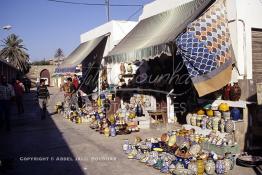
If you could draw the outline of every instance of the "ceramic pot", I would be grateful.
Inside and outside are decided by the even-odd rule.
[[[104,135],[107,137],[111,136],[110,135],[110,130],[107,126],[104,130]]]
[[[230,96],[231,84],[230,83],[228,84],[223,88],[223,92],[222,96],[223,100],[230,100]]]
[[[132,74],[133,72],[132,64],[130,63],[128,63],[127,70],[128,73]]]
[[[213,117],[214,115],[214,111],[211,109],[207,110],[206,112],[209,117]]]
[[[213,120],[213,129],[214,131],[218,131],[219,125],[219,121],[221,120],[217,117],[214,117]]]
[[[212,129],[213,127],[213,119],[212,118],[208,118],[207,123],[206,125],[207,129]]]
[[[198,171],[197,162],[195,161],[191,161],[188,165],[188,169],[194,171],[192,172],[197,172]]]
[[[116,130],[114,125],[111,125],[110,128],[110,135],[113,137],[117,136],[116,135]]]
[[[214,111],[214,116],[220,117],[221,119],[222,115],[221,112],[217,110]]]
[[[220,159],[221,160],[217,160],[216,163],[215,168],[216,166],[216,173],[219,175],[221,175],[225,173],[225,165],[224,161]]]
[[[189,150],[189,152],[193,157],[197,157],[197,156],[201,150],[201,146],[199,144],[195,144],[191,146]]]
[[[230,114],[231,116],[230,111],[225,111],[227,112],[222,112],[223,116],[223,117],[225,120],[229,120],[230,118]]]
[[[230,159],[229,158],[225,158],[224,161],[225,169],[225,173],[228,173],[231,168],[232,164],[231,166],[232,163]]]
[[[231,164],[230,169],[231,171],[234,167],[235,163],[235,158],[232,154],[228,153],[226,153],[225,159],[228,159],[230,162],[230,166]]]
[[[227,120],[225,124],[225,131],[228,133],[232,133],[234,130],[234,122],[231,120]]]
[[[241,95],[241,89],[238,83],[236,81],[232,87],[231,85],[230,92],[230,100],[234,101],[238,101],[240,99]]]
[[[231,111],[231,118],[236,121],[240,119],[241,115],[240,110],[237,108],[233,108]]]
[[[186,117],[186,121],[188,125],[191,125],[191,120],[192,114],[190,113],[188,113]]]
[[[216,168],[215,163],[211,158],[209,159],[208,159],[205,165],[205,173],[209,175],[211,175],[215,174],[215,170]]]
[[[202,159],[197,159],[197,175],[203,175],[204,173],[205,168],[204,165],[204,160]]]
[[[169,139],[169,135],[166,133],[165,133],[161,135],[161,141],[167,143]]]
[[[195,114],[194,113],[190,119],[190,122],[192,126],[196,126],[196,123],[197,115]]]
[[[168,142],[168,146],[172,147],[173,146],[175,145],[176,141],[176,135],[172,135],[171,137],[170,135]]]
[[[222,119],[220,121],[219,127],[221,132],[224,133],[225,131],[225,121],[226,120]]]
[[[205,116],[204,116],[201,123],[202,129],[206,129],[207,122],[208,118]]]
[[[229,105],[226,103],[221,103],[219,106],[219,110],[223,112],[229,111]]]
[[[121,74],[125,74],[126,71],[124,63],[121,63],[120,66],[120,70]]]
[[[197,111],[197,115],[204,115],[205,113],[206,112],[202,109],[201,109]]]
[[[201,124],[203,116],[202,115],[198,115],[196,119],[196,126],[201,127]]]

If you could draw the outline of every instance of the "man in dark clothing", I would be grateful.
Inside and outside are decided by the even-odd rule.
[[[8,84],[5,76],[1,76],[0,79],[0,121],[1,119],[0,124],[3,124],[3,120],[5,120],[6,126],[6,130],[9,131],[10,129],[10,113],[11,101],[14,99],[15,93],[13,88],[12,85]]]
[[[14,84],[14,89],[16,97],[16,102],[17,106],[18,114],[24,113],[23,100],[23,95],[25,91],[25,87],[24,87],[23,83],[18,80],[16,80],[16,82]]]
[[[37,90],[37,95],[39,103],[39,105],[41,112],[41,118],[42,120],[46,118],[47,104],[47,100],[49,97],[49,92],[45,84],[45,80],[43,79],[40,80],[40,85]]]

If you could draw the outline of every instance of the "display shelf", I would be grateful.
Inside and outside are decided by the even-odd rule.
[[[245,101],[241,100],[237,101],[223,100],[213,100],[199,99],[198,102],[201,103],[208,102],[212,104],[212,106],[217,106],[221,104],[222,103],[227,103],[230,107],[245,108],[247,107],[247,104],[252,104],[252,102]]]

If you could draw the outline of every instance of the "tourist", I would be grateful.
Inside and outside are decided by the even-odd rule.
[[[22,82],[19,81],[21,80],[16,80],[15,85],[14,83],[14,88],[16,100],[18,114],[20,114],[24,113],[23,100],[23,95],[25,91],[25,88]]]
[[[12,85],[8,84],[5,76],[1,76],[0,79],[0,120],[1,120],[0,124],[2,125],[4,122],[2,121],[5,121],[6,126],[6,130],[9,131],[10,131],[10,112],[11,102],[14,98],[15,97],[15,93],[13,88]]]
[[[41,113],[41,118],[42,120],[46,118],[47,104],[47,100],[49,97],[49,92],[46,85],[45,86],[45,81],[46,80],[42,79],[40,80],[40,84],[37,90],[37,95],[39,103],[39,105]]]
[[[75,105],[77,104],[77,100],[75,92],[76,91],[75,86],[73,83],[73,81],[71,77],[67,78],[68,87],[68,91],[66,97],[68,97],[67,99],[69,103],[69,107],[73,106],[71,105]]]

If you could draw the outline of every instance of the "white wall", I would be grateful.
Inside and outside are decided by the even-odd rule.
[[[247,79],[252,79],[252,41],[251,28],[258,28],[262,29],[262,19],[261,21],[262,13],[262,0],[226,0],[228,15],[229,22],[231,20],[237,20],[229,24],[233,47],[236,58],[241,76],[238,76],[239,79],[243,79],[245,75]]]
[[[95,28],[87,32],[80,35],[80,39],[81,43],[94,39],[105,34],[110,33],[110,34],[107,41],[106,46],[104,53],[104,57],[105,56],[107,55],[109,51],[111,51],[116,44],[130,31],[134,28],[137,23],[138,22],[128,21],[116,21],[114,20],[109,22]]]

